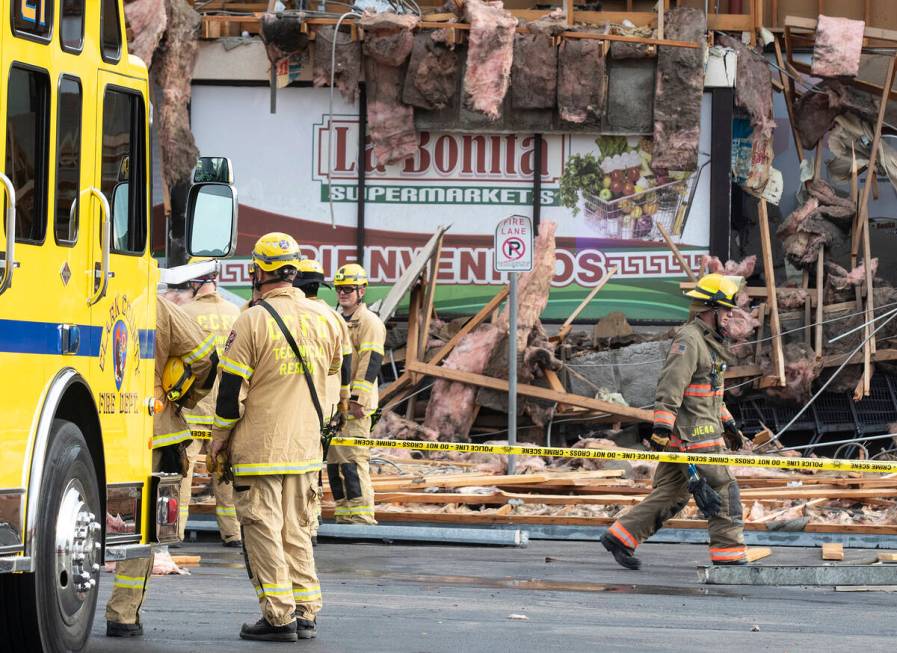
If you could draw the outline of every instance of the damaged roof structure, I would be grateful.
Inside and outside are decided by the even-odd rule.
[[[165,73],[176,60],[184,71],[196,45],[179,46],[185,24],[207,39],[250,41],[265,51],[270,96],[263,110],[281,113],[293,106],[284,89],[326,88],[328,108],[315,132],[321,202],[334,231],[309,229],[314,255],[323,257],[330,236],[357,258],[371,262],[370,247],[385,231],[365,226],[368,175],[386,177],[403,168],[419,175],[423,134],[463,134],[440,142],[439,157],[483,134],[531,140],[526,199],[538,226],[534,270],[520,278],[518,333],[508,334],[506,291],[494,280],[464,312],[441,307],[442,254],[470,246],[463,231],[440,234],[390,331],[376,437],[442,441],[502,441],[506,438],[508,337],[518,338],[519,441],[540,445],[642,448],[658,373],[685,308],[665,321],[629,312],[630,298],[596,314],[594,307],[612,299],[636,264],[612,248],[653,246],[630,283],[639,284],[652,264],[667,293],[690,289],[700,274],[717,271],[746,278],[733,319],[727,402],[747,434],[765,433],[771,454],[890,458],[897,448],[888,435],[897,419],[897,381],[888,374],[897,359],[897,280],[876,237],[894,225],[878,218],[883,206],[893,214],[897,163],[890,141],[897,33],[845,17],[789,15],[783,0],[774,15],[766,2],[746,2],[745,13],[704,15],[703,2],[620,3],[604,2],[601,11],[582,10],[572,2],[546,9],[479,0],[453,0],[438,8],[390,2],[323,12],[304,4],[203,3],[201,18],[189,18],[182,0],[136,0],[126,6],[135,43],[150,57],[162,95],[158,121],[166,181],[174,184],[196,148],[184,132],[190,77]],[[402,456],[381,451],[377,518],[463,523],[605,524],[646,494],[650,469],[589,461],[570,463],[536,456],[518,463],[518,475],[489,480],[508,471],[501,457],[452,453]],[[834,473],[774,472],[736,469],[751,507],[747,528],[894,533],[894,480]],[[552,313],[552,298],[571,248],[566,215],[589,228],[582,240],[601,254],[601,266],[583,292]],[[562,138],[553,207],[571,211],[560,219],[541,205],[546,151],[543,134]],[[708,244],[694,247],[695,205],[708,215]],[[510,159],[484,147],[465,151],[470,168],[488,151],[507,174]],[[333,103],[355,107],[359,116],[340,132]],[[332,216],[339,201],[358,211],[354,229]],[[290,225],[263,206],[255,215],[267,225]],[[424,207],[436,191],[395,200]],[[691,505],[681,517],[682,528],[702,523]],[[145,20],[152,5],[166,14],[167,24]],[[571,145],[575,138],[588,139],[590,152]],[[436,222],[407,229],[433,234]],[[261,228],[249,223],[243,247]],[[708,199],[695,198],[701,183]]]

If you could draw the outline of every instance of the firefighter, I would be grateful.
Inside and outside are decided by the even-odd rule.
[[[345,423],[348,416],[349,392],[351,377],[352,355],[353,351],[346,321],[318,295],[321,286],[332,287],[326,282],[323,267],[316,259],[304,259],[299,263],[297,276],[292,285],[302,291],[307,299],[318,302],[329,309],[332,320],[341,333],[343,361],[339,375],[329,375],[327,381],[327,391],[323,406],[325,415],[337,418],[333,423],[340,427]],[[320,521],[320,501],[315,506],[315,518],[312,524],[311,534],[313,544],[317,543],[317,534]]]
[[[383,322],[365,306],[364,299],[369,279],[363,266],[354,263],[342,266],[335,275],[334,282],[342,315],[347,323],[353,350],[348,418],[341,434],[347,437],[368,437],[371,431],[372,417],[378,406],[378,377],[384,354],[386,331]],[[358,523],[377,524],[374,515],[374,496],[369,467],[370,450],[362,447],[333,446],[328,450],[327,469],[330,486],[336,505],[335,512],[336,521],[340,523]]]
[[[245,640],[294,641],[316,636],[316,616],[323,602],[314,562],[309,529],[318,492],[317,473],[322,467],[321,420],[314,402],[325,396],[327,374],[338,374],[341,364],[340,333],[328,316],[329,308],[305,299],[301,291],[292,287],[300,258],[298,243],[286,233],[268,233],[257,241],[252,253],[250,268],[254,288],[261,293],[260,301],[240,314],[225,344],[213,427],[211,459],[218,461],[223,453],[234,477],[235,504],[241,528],[246,568],[259,600],[262,617],[256,624],[244,624],[239,636]],[[293,352],[294,342],[303,361]]]
[[[207,331],[215,336],[216,350],[221,357],[225,341],[240,311],[235,305],[221,297],[217,291],[218,269],[192,279],[188,282],[194,300],[182,306],[182,310]],[[180,496],[181,518],[181,539],[183,540],[188,514],[188,509],[191,496],[193,471],[196,460],[205,453],[210,439],[217,392],[217,381],[211,392],[192,411],[183,411],[194,441],[187,450],[189,469],[182,483]],[[217,475],[212,474],[212,488],[216,503],[215,514],[223,546],[237,548],[241,546],[240,532],[233,500],[233,488],[231,484],[219,482]],[[189,264],[213,260],[208,258],[192,257]]]
[[[710,274],[700,279],[695,288],[685,294],[693,299],[694,319],[680,328],[674,340],[657,384],[653,431],[649,444],[657,450],[694,453],[719,453],[727,446],[734,451],[747,444],[723,401],[725,369],[730,356],[723,344],[741,278]],[[687,465],[661,462],[655,472],[651,494],[614,523],[602,537],[601,542],[619,564],[629,569],[640,569],[641,561],[633,555],[636,548],[685,507],[689,499]],[[719,494],[719,511],[717,516],[709,518],[710,557],[713,564],[747,564],[746,548],[744,544],[742,509],[738,484],[727,467],[715,465],[697,465],[698,474]]]
[[[153,472],[185,473],[185,449],[191,439],[191,431],[179,408],[191,399],[198,400],[210,390],[215,379],[218,359],[214,344],[214,335],[208,334],[178,307],[162,297],[157,297],[157,321],[155,335],[155,369],[154,392],[156,409],[153,420],[152,455]],[[153,555],[149,557],[117,562],[113,582],[113,590],[106,607],[107,637],[130,637],[143,635],[143,629],[139,613],[145,594],[153,563]]]

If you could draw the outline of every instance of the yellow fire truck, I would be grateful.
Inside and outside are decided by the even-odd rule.
[[[146,65],[127,51],[122,0],[9,0],[0,14],[0,196],[3,224],[0,233],[0,433],[0,651],[83,651],[92,625],[103,561],[145,556],[150,544],[177,538],[177,476],[151,475],[151,443],[153,414],[155,299],[160,276],[188,278],[200,270],[160,271],[149,249],[150,188],[150,107]],[[204,256],[227,256],[233,249],[236,231],[236,193],[228,179],[192,185],[187,218],[189,253]]]

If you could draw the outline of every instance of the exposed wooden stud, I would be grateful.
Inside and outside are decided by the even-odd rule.
[[[419,332],[418,339],[418,353],[417,360],[424,360],[426,356],[427,346],[429,339],[429,332],[434,308],[437,278],[444,234],[438,240],[433,255],[430,259],[428,266],[428,272],[425,293],[423,299],[423,325]]]
[[[824,310],[824,248],[821,247],[817,261],[816,278],[817,303],[816,318],[815,351],[817,360],[823,359],[823,332]]]
[[[664,0],[658,0],[656,5],[657,11],[657,33],[658,39],[664,39],[665,5]]]
[[[691,267],[687,262],[676,245],[675,244],[666,228],[658,222],[656,225],[658,228],[667,245],[671,250],[673,254],[683,271],[691,282],[697,282],[698,279]]]
[[[776,292],[775,277],[775,269],[773,264],[771,240],[766,200],[760,198],[758,219],[761,231],[761,241],[764,271],[768,296],[768,304],[770,315],[770,323],[772,342],[773,360],[776,368],[780,386],[786,385],[784,360]]]
[[[619,267],[613,267],[605,274],[599,282],[589,293],[571,314],[570,314],[561,327],[557,335],[552,337],[551,341],[562,342],[571,331],[573,323],[598,293],[606,284],[618,271]]]
[[[759,325],[757,331],[758,336],[757,341],[755,344],[755,350],[754,361],[758,366],[761,360],[763,340],[764,334],[765,320],[767,312],[767,304],[764,302],[759,305],[758,310],[758,317]]]
[[[804,312],[804,338],[806,346],[809,347],[812,345],[812,315],[811,298],[809,290],[809,272],[805,269],[802,274],[802,281],[801,288],[805,291]]]
[[[422,300],[422,292],[420,287],[417,283],[411,290],[408,317],[408,329],[406,341],[406,368],[418,359],[418,348],[420,328],[420,316]],[[411,382],[416,383],[419,379],[412,375]]]
[[[565,393],[560,393],[549,389],[527,384],[518,384],[518,394],[554,402],[578,406],[625,418],[629,421],[653,422],[653,411],[625,406],[602,400]],[[488,388],[502,392],[508,392],[508,381],[504,379],[498,379],[483,375],[416,362],[408,366],[412,372]]]

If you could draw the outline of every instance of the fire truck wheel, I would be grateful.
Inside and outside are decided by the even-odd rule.
[[[34,555],[35,573],[20,576],[21,585],[20,604],[22,633],[27,650],[62,651],[81,651],[86,648],[95,613],[103,542],[100,520],[100,503],[96,472],[81,430],[74,423],[56,419],[52,426],[51,440],[43,472],[42,485],[43,500],[39,514],[28,517],[36,520],[37,532]]]

